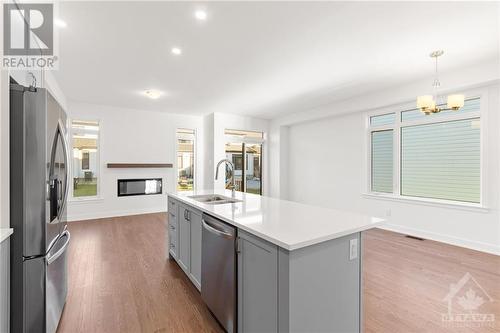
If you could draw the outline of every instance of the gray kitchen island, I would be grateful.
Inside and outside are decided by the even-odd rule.
[[[361,332],[362,288],[362,232],[382,224],[384,219],[348,212],[324,208],[240,192],[233,197],[230,191],[211,191],[169,193],[168,198],[168,239],[167,252],[170,258],[176,261],[196,287],[202,292],[202,296],[210,291],[221,288],[221,297],[234,297],[222,290],[226,284],[235,289],[234,303],[223,300],[224,305],[231,304],[229,312],[218,315],[221,310],[210,302],[206,302],[216,317],[228,332]],[[212,285],[202,283],[203,273],[214,268],[203,268],[203,258],[213,266],[214,259],[226,257],[235,259],[226,260],[216,267],[225,275]],[[234,246],[227,247],[223,254],[216,248],[212,251],[207,244],[209,232],[230,235],[229,229],[234,229],[234,238],[226,237],[226,242],[234,242]],[[218,221],[222,229],[208,221]],[[234,283],[227,279],[234,273]],[[207,288],[205,294],[201,287]]]

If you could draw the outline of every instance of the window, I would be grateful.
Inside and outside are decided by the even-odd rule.
[[[378,193],[393,193],[397,196],[445,200],[477,204],[481,203],[481,144],[480,121],[480,98],[466,100],[463,110],[455,111],[447,111],[427,116],[416,110],[403,111],[371,116],[369,120],[370,154],[370,191]]]
[[[91,121],[73,120],[71,125],[73,156],[73,167],[72,171],[73,179],[73,198],[93,197],[98,195],[99,167],[99,123],[96,121]]]
[[[264,135],[262,132],[235,130],[230,130],[226,129],[225,134],[228,141],[225,146],[226,158],[232,161],[235,167],[234,175],[235,189],[238,191],[262,195],[262,148],[264,141]],[[226,170],[226,187],[229,186],[228,170]]]
[[[176,135],[177,139],[177,188],[178,191],[190,191],[194,190],[195,166],[195,131],[191,129],[177,129]]]

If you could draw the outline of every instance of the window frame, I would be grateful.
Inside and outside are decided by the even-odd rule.
[[[242,193],[246,193],[246,184],[245,173],[247,160],[246,145],[249,144],[259,144],[261,147],[261,173],[260,196],[264,195],[265,173],[265,164],[264,152],[266,148],[266,132],[257,130],[236,130],[233,128],[225,128],[224,131],[225,144],[229,142],[232,143],[242,143],[242,169],[243,189]],[[226,134],[226,131],[245,131],[258,133],[262,133],[262,138],[246,137],[236,135]],[[224,150],[225,153],[225,147]]]
[[[409,102],[376,109],[366,112],[365,121],[366,169],[366,175],[365,188],[363,193],[363,197],[370,198],[378,198],[388,200],[429,205],[445,206],[449,206],[484,210],[488,210],[486,206],[487,200],[487,155],[485,153],[487,145],[488,131],[488,125],[486,108],[488,107],[488,95],[486,90],[482,89],[465,92],[466,100],[479,98],[480,102],[479,111],[463,113],[458,112],[445,115],[440,115],[438,119],[433,118],[432,115],[422,119],[410,120],[402,122],[402,112],[416,109],[414,102]],[[401,194],[401,128],[406,127],[462,120],[473,119],[479,117],[480,125],[480,196],[479,203],[472,203],[453,200],[406,196]],[[389,193],[372,191],[372,166],[371,133],[377,131],[388,130],[393,129],[393,193]],[[374,126],[371,125],[371,117],[376,116],[383,115],[395,112],[396,115],[394,124]]]
[[[178,139],[193,140],[193,164],[194,168],[193,179],[193,190],[191,191],[196,191],[197,187],[198,177],[198,164],[197,166],[198,160],[197,155],[198,149],[197,144],[198,146],[198,132],[196,128],[182,127],[176,127],[174,135],[175,135],[174,144],[175,142],[175,160],[175,192],[179,191],[177,187],[179,179],[178,146]],[[178,133],[178,130],[192,130],[193,132],[192,134],[182,133]],[[186,193],[187,191],[181,191]]]
[[[101,190],[101,180],[103,173],[103,167],[101,164],[102,131],[103,127],[102,124],[102,120],[98,118],[80,117],[73,118],[68,118],[68,138],[70,154],[71,163],[70,178],[70,189],[71,193],[68,197],[68,202],[78,203],[79,202],[95,201],[99,201],[103,200]],[[97,177],[97,186],[96,195],[94,196],[75,197],[74,194],[73,172],[74,168],[73,163],[74,163],[73,152],[73,121],[88,121],[97,122],[99,125],[99,133],[96,141],[97,149],[96,160],[97,168],[99,173],[99,177]]]

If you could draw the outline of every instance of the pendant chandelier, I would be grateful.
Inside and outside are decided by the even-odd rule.
[[[438,97],[439,99],[438,90],[441,84],[440,84],[438,72],[438,58],[443,55],[444,51],[442,50],[438,50],[431,53],[430,57],[435,59],[435,76],[433,84],[434,95],[423,95],[417,97],[417,106],[421,111],[427,115],[434,113],[438,113],[442,111],[451,110],[456,111],[464,106],[464,95],[459,94],[449,95],[447,98],[447,108],[444,108],[439,105]]]

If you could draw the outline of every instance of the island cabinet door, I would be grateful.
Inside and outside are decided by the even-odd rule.
[[[190,271],[190,241],[191,227],[189,217],[189,212],[186,206],[180,205],[179,208],[178,224],[179,228],[178,251],[178,262],[180,266],[185,272],[188,275]]]
[[[239,230],[237,235],[239,236],[237,249],[238,257],[238,332],[243,333],[266,332],[278,332],[278,247],[261,239]]]
[[[189,210],[188,217],[190,221],[191,234],[190,245],[190,275],[191,279],[199,291],[201,288],[201,268],[202,246],[202,216],[200,212],[193,210]]]

